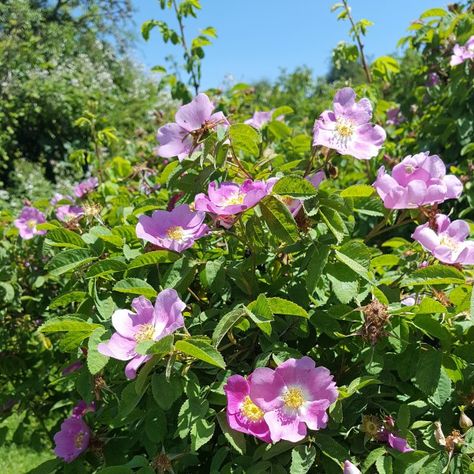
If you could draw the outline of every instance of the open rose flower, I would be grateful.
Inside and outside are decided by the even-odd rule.
[[[271,443],[269,428],[264,418],[264,411],[256,405],[249,396],[252,383],[252,375],[246,378],[239,375],[234,375],[229,377],[224,388],[227,399],[227,419],[230,427],[237,431],[252,435],[268,443]]]
[[[73,415],[65,420],[61,425],[61,429],[54,437],[55,446],[54,451],[56,455],[68,463],[71,462],[87,449],[89,442],[91,433],[89,427],[80,416]]]
[[[417,227],[411,237],[419,242],[425,249],[432,253],[435,258],[444,263],[451,264],[474,265],[474,241],[466,240],[469,235],[470,231],[469,225],[464,220],[455,220],[451,222],[448,216],[439,213],[436,217],[436,230],[431,229],[429,224],[424,224]]]
[[[98,187],[99,183],[98,179],[94,177],[91,177],[75,185],[73,189],[75,196],[79,198],[82,198],[91,192]]]
[[[361,474],[361,472],[353,463],[348,460],[347,459],[344,463],[343,468],[343,474]]]
[[[78,206],[70,205],[62,205],[57,208],[55,212],[58,219],[63,222],[69,222],[70,220],[82,217],[84,215],[84,211],[82,207]]]
[[[208,226],[203,223],[205,216],[204,212],[192,212],[187,204],[183,204],[170,211],[158,210],[153,212],[151,217],[145,215],[139,216],[139,221],[136,227],[136,233],[138,237],[159,247],[178,252],[182,252],[192,246],[196,240],[208,234],[209,230]]]
[[[364,98],[357,102],[355,100],[356,94],[352,88],[346,87],[336,93],[333,104],[333,111],[328,110],[324,111],[314,124],[313,135],[313,146],[321,145],[335,150],[341,154],[350,155],[358,159],[369,159],[377,155],[386,137],[386,133],[382,127],[371,124],[372,114],[372,106],[368,99]]]
[[[463,46],[456,44],[453,49],[453,53],[450,60],[450,65],[453,67],[461,64],[468,60],[474,59],[474,35],[472,35]]]
[[[292,198],[288,196],[283,196],[282,199],[290,211],[293,216],[296,216],[299,212],[303,204],[302,200]],[[324,171],[319,171],[314,174],[306,177],[307,180],[317,189],[322,181],[326,178]],[[269,191],[271,191],[278,180],[278,178],[270,178],[267,182]]]
[[[164,158],[171,158],[175,156],[181,161],[195,151],[199,145],[199,141],[207,131],[215,128],[219,125],[226,127],[230,124],[222,112],[212,113],[215,107],[206,94],[200,93],[188,104],[181,106],[175,116],[175,122],[166,124],[159,129],[157,134],[157,138],[159,145],[156,150],[157,155]]]
[[[253,372],[249,395],[256,405],[264,411],[264,419],[268,425],[272,441],[276,442],[282,439],[294,442],[302,440],[307,435],[307,429],[318,430],[326,427],[328,419],[327,410],[332,403],[337,399],[338,391],[329,370],[323,367],[315,367],[314,361],[307,356],[300,359],[289,359],[273,370],[269,368],[258,368]]]
[[[124,309],[117,310],[112,316],[112,324],[116,331],[108,342],[99,344],[98,351],[102,354],[120,360],[129,361],[125,369],[125,374],[128,379],[135,379],[137,370],[141,365],[151,358],[151,356],[138,354],[135,349],[139,343],[146,341],[157,341],[184,326],[184,321],[182,313],[186,305],[179,297],[175,289],[166,289],[158,294],[154,308],[150,301],[143,296],[134,299],[131,305],[135,312]]]
[[[384,167],[380,168],[374,185],[386,208],[391,209],[408,209],[443,202],[448,199],[458,198],[462,192],[463,186],[460,180],[455,175],[446,175],[446,167],[441,159],[436,155],[430,155],[427,151],[412,156],[408,156],[393,168],[391,176],[385,172]]]
[[[22,210],[18,218],[14,222],[15,227],[18,229],[20,237],[25,240],[31,239],[37,235],[42,235],[46,234],[46,230],[38,230],[36,225],[41,224],[46,222],[44,214],[36,208],[28,206],[25,206]]]
[[[241,213],[253,207],[269,193],[269,184],[263,181],[253,181],[249,179],[240,185],[232,182],[224,182],[219,185],[214,182],[210,183],[208,187],[208,195],[201,193],[196,196],[194,205],[196,210],[203,211],[213,214],[222,220],[229,228],[233,223],[231,216]]]
[[[251,118],[244,121],[244,123],[253,127],[257,129],[261,129],[265,125],[272,120],[274,110],[269,111],[256,111]],[[283,121],[284,117],[285,116],[281,115],[274,120]]]

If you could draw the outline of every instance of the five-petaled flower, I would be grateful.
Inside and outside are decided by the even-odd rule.
[[[187,204],[183,204],[170,211],[158,210],[153,212],[151,217],[145,215],[139,216],[139,221],[136,227],[136,236],[159,247],[177,252],[182,252],[190,247],[194,244],[195,240],[207,235],[209,231],[208,226],[203,223],[205,216],[205,212],[193,212]]]
[[[318,430],[326,427],[328,420],[327,408],[337,399],[338,391],[329,370],[323,367],[316,367],[314,361],[310,358],[305,356],[300,359],[291,358],[281,364],[274,370],[267,368],[257,368],[252,374],[252,381],[249,394],[250,398],[258,407],[264,411],[264,419],[268,425],[272,441],[276,442],[282,439],[294,442],[302,440],[306,435],[307,429]]]
[[[443,263],[451,264],[474,265],[474,241],[466,240],[470,233],[470,229],[468,223],[462,220],[455,220],[451,222],[448,216],[441,214],[437,214],[435,219],[436,229],[432,229],[428,223],[418,226],[411,237],[417,241],[436,258]]]
[[[411,156],[408,156],[393,168],[391,176],[385,172],[385,167],[380,168],[374,185],[386,208],[393,209],[405,209],[440,203],[448,199],[458,198],[462,192],[463,186],[460,180],[455,175],[446,175],[446,167],[441,159],[436,155],[429,155],[428,151]]]
[[[206,94],[200,93],[188,104],[182,106],[175,115],[175,122],[167,124],[158,129],[157,138],[159,145],[156,149],[157,155],[164,158],[171,158],[175,156],[181,161],[188,156],[200,146],[200,142],[207,132],[214,129],[218,126],[228,127],[229,123],[222,112],[213,113],[215,107]]]
[[[139,354],[136,350],[139,343],[146,341],[157,341],[172,333],[185,325],[182,313],[186,305],[179,297],[175,289],[166,289],[158,293],[154,307],[148,299],[143,296],[134,299],[131,305],[135,312],[124,309],[117,310],[112,316],[112,324],[116,331],[108,342],[99,344],[98,351],[102,354],[120,360],[129,361],[125,369],[125,374],[128,379],[136,378],[136,373],[139,367],[151,358],[151,356]]]
[[[269,428],[267,423],[264,418],[264,411],[255,404],[250,397],[250,390],[252,383],[252,374],[246,378],[239,375],[232,375],[228,379],[224,389],[227,399],[227,419],[230,427],[235,430],[252,435],[268,443],[271,443]]]
[[[88,447],[91,434],[89,427],[84,421],[81,416],[72,415],[61,423],[61,430],[54,435],[55,446],[54,451],[56,455],[68,463],[71,462],[79,456]]]
[[[453,53],[450,60],[450,65],[453,67],[461,64],[468,60],[474,59],[474,35],[472,35],[463,46],[456,44],[453,49]]]
[[[22,210],[18,218],[14,222],[15,227],[18,229],[20,237],[25,240],[31,239],[37,235],[42,235],[46,234],[46,230],[38,230],[36,225],[41,224],[46,222],[44,214],[36,208],[28,206],[25,206]]]
[[[336,93],[333,104],[333,111],[325,110],[315,122],[313,132],[313,146],[321,145],[336,150],[339,154],[350,155],[358,159],[369,159],[377,155],[386,137],[386,133],[382,127],[371,124],[372,114],[372,106],[368,99],[364,98],[357,102],[355,100],[356,94],[352,88],[346,87]]]

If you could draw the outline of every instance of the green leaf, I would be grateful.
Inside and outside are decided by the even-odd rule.
[[[367,472],[372,465],[377,461],[377,459],[385,455],[386,451],[385,447],[379,447],[368,454],[362,466],[362,471],[363,473]]]
[[[149,284],[145,281],[137,278],[126,278],[116,283],[112,290],[123,293],[132,294],[142,295],[148,298],[152,298],[157,295],[157,291]]]
[[[195,262],[186,257],[182,257],[172,264],[168,269],[162,278],[161,285],[166,288],[175,288],[178,292],[182,289],[185,289],[189,286],[193,279],[196,271]]]
[[[246,316],[247,313],[245,311],[242,307],[238,307],[227,313],[221,318],[219,320],[214,330],[212,335],[212,339],[213,345],[217,347],[228,332],[241,318]]]
[[[314,463],[316,458],[316,448],[312,446],[301,445],[296,447],[292,450],[291,459],[293,460],[291,461],[290,474],[306,474]]]
[[[299,236],[296,223],[286,205],[273,196],[268,196],[260,202],[260,206],[263,217],[271,232],[279,239],[286,243],[291,244],[297,241]]]
[[[239,454],[244,455],[246,451],[246,442],[245,437],[242,433],[235,430],[231,428],[228,424],[226,414],[223,412],[219,412],[216,417],[220,427],[225,437],[229,443]]]
[[[175,401],[180,397],[183,392],[183,384],[180,378],[172,376],[168,381],[165,374],[161,373],[162,374],[153,374],[151,383],[153,396],[157,404],[165,411],[169,410]]]
[[[425,11],[420,15],[420,19],[435,17],[443,17],[447,15],[448,13],[447,11],[441,8],[432,8]]]
[[[465,284],[465,278],[462,272],[450,266],[438,264],[439,265],[433,265],[420,269],[415,270],[412,274],[404,278],[401,283],[401,287],[445,284]]]
[[[315,187],[307,180],[303,178],[296,176],[285,176],[278,181],[273,187],[272,192],[281,196],[289,196],[293,198],[302,200],[310,198],[316,195],[317,191]]]
[[[330,247],[327,245],[322,245],[318,246],[315,246],[312,254],[307,268],[306,285],[309,295],[313,294],[316,289],[321,276],[327,263],[329,257],[330,251]]]
[[[215,427],[215,423],[209,421],[205,419],[199,419],[191,426],[190,433],[191,443],[191,447],[192,451],[196,451],[209,442],[212,437],[214,433]]]
[[[319,209],[319,213],[329,229],[336,239],[338,243],[342,241],[344,237],[348,232],[347,228],[341,216],[337,211],[333,209],[328,207],[323,206]]]
[[[91,333],[97,328],[101,328],[100,324],[90,323],[78,317],[72,316],[67,316],[61,317],[52,318],[46,321],[38,330],[43,333],[66,332],[87,332]]]
[[[353,271],[365,280],[371,284],[376,285],[372,278],[369,274],[368,270],[361,265],[356,261],[347,255],[335,249],[335,255],[338,260],[343,263]]]
[[[272,331],[271,323],[274,319],[274,316],[269,304],[268,300],[264,294],[260,294],[257,299],[248,304],[246,308],[248,310],[247,314],[252,321],[267,335],[270,336]]]
[[[344,447],[336,441],[331,436],[319,433],[317,433],[314,440],[324,454],[338,463],[338,464],[349,458],[349,453],[348,449]]]
[[[179,340],[175,345],[175,349],[185,354],[220,368],[225,369],[225,363],[221,354],[214,347],[200,339],[187,338],[189,339]]]
[[[97,262],[90,266],[86,274],[86,278],[100,277],[114,273],[118,272],[122,272],[127,269],[127,265],[122,261],[114,258],[110,258]]]
[[[101,337],[105,332],[105,328],[100,327],[95,329],[92,333],[89,338],[88,344],[87,361],[87,365],[90,373],[94,375],[101,371],[105,366],[110,358],[98,352],[97,348],[98,344],[102,342]]]
[[[252,127],[245,124],[234,124],[229,127],[229,135],[233,149],[237,155],[242,151],[243,153],[255,156],[259,156],[259,145],[261,141],[261,135]]]
[[[169,353],[173,350],[174,334],[170,334],[157,341],[149,340],[151,341],[143,341],[138,343],[135,350],[138,354],[145,355],[153,355],[164,356]]]
[[[92,256],[88,249],[73,249],[61,252],[53,257],[47,267],[49,272],[56,277],[73,270],[94,260],[96,257]]]
[[[49,245],[54,246],[61,247],[78,248],[82,248],[86,247],[86,244],[82,238],[77,234],[69,230],[61,228],[62,229],[51,230],[47,235],[47,241]]]
[[[290,136],[291,136],[292,131],[290,127],[283,122],[281,121],[276,120],[272,120],[267,124],[268,129],[275,138],[280,139],[284,139]]]
[[[278,297],[270,297],[266,299],[270,309],[274,314],[287,315],[308,318],[309,316],[306,310],[297,304],[291,301]]]
[[[161,263],[171,263],[179,259],[180,255],[174,252],[169,251],[165,250],[156,250],[140,255],[130,262],[127,269],[139,268],[145,266],[151,265],[155,265]]]
[[[149,40],[151,30],[157,26],[159,26],[161,22],[160,21],[152,20],[147,20],[142,24],[141,29],[141,33],[143,38],[147,41]]]
[[[375,190],[373,186],[362,184],[354,185],[350,186],[342,191],[341,190],[340,196],[346,198],[369,197],[374,194]]]
[[[59,296],[53,299],[49,306],[50,309],[55,309],[66,306],[74,302],[81,302],[87,297],[87,293],[83,291],[72,291]]]
[[[135,382],[131,382],[126,385],[125,386],[121,393],[120,401],[119,406],[118,418],[123,418],[128,416],[133,411],[140,401],[143,394],[141,393],[137,393],[135,386]]]
[[[438,385],[441,374],[442,352],[432,348],[429,348],[421,352],[415,378],[415,383],[417,387],[427,395],[430,395],[434,393]]]
[[[446,327],[442,325],[436,317],[431,314],[417,314],[412,321],[415,326],[430,336],[438,338],[444,345],[449,345],[451,341],[451,335],[449,331]]]

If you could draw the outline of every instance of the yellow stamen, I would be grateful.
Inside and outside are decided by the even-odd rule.
[[[455,250],[457,249],[459,245],[457,241],[448,236],[442,236],[440,239],[440,244],[449,248],[454,251]]]
[[[286,406],[293,409],[297,409],[301,407],[305,401],[303,394],[301,389],[293,387],[287,390],[283,397],[284,402]]]
[[[84,435],[86,435],[82,431],[78,433],[74,439],[74,444],[75,448],[79,449],[80,448],[83,446]]]
[[[155,327],[151,324],[144,324],[140,325],[138,330],[135,335],[135,338],[136,342],[141,342],[151,340],[153,339],[154,331]]]
[[[245,197],[242,193],[238,193],[234,195],[225,200],[224,204],[225,206],[236,205],[242,205]]]
[[[37,223],[37,221],[33,219],[27,221],[27,225],[29,229],[34,229],[36,227]]]
[[[182,240],[184,236],[184,231],[182,227],[180,226],[171,226],[166,232],[167,237],[173,240]]]
[[[264,416],[264,412],[256,405],[252,401],[249,396],[246,396],[241,406],[241,412],[246,418],[252,422],[257,422],[261,420]]]

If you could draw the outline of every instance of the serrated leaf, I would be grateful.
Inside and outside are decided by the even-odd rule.
[[[105,328],[100,327],[95,329],[92,333],[89,338],[88,344],[87,361],[87,365],[90,373],[94,375],[101,371],[105,366],[110,358],[98,352],[97,348],[98,344],[102,342],[101,337],[105,332]]]
[[[442,353],[435,349],[429,348],[421,352],[416,373],[415,380],[417,387],[427,395],[430,395],[434,393],[438,385],[441,375]]]
[[[309,316],[306,310],[297,304],[291,301],[278,297],[270,297],[266,299],[268,303],[270,310],[275,314],[294,316],[308,318]]]
[[[67,229],[60,228],[62,229],[51,230],[47,235],[47,241],[49,245],[54,246],[60,247],[79,248],[85,248],[86,244],[80,236],[74,232]]]
[[[225,437],[230,444],[239,454],[244,455],[246,452],[246,441],[243,433],[237,431],[231,428],[228,424],[225,412],[219,412],[216,417],[220,427]]]
[[[225,363],[223,358],[219,351],[209,344],[199,339],[189,338],[176,342],[175,349],[185,354],[220,368],[225,369]]]
[[[87,332],[92,333],[96,328],[103,327],[98,324],[88,322],[78,317],[72,316],[67,316],[61,317],[52,318],[46,321],[38,330],[43,333],[64,332]]]
[[[175,401],[180,397],[183,392],[183,385],[181,380],[177,377],[172,377],[168,380],[165,374],[161,373],[162,374],[153,374],[151,383],[153,396],[157,404],[164,410],[169,410]]]
[[[319,281],[327,263],[329,257],[330,251],[330,247],[326,245],[322,245],[320,246],[316,246],[314,249],[307,267],[306,286],[309,294],[313,294],[317,287]]]
[[[212,437],[214,433],[215,427],[215,423],[204,419],[199,419],[191,426],[190,433],[191,443],[191,447],[192,451],[196,451],[204,445],[209,442]]]
[[[255,156],[259,156],[259,145],[261,141],[261,135],[252,127],[245,124],[234,124],[229,127],[229,135],[232,146],[237,155],[240,152]]]
[[[88,270],[86,274],[86,278],[96,278],[118,272],[122,272],[127,269],[127,265],[122,261],[117,259],[109,258],[111,259],[102,260],[91,265]]]
[[[401,283],[401,287],[412,286],[432,285],[445,284],[465,284],[465,278],[462,272],[452,267],[439,264],[440,265],[432,265],[424,268],[418,269],[403,279]]]
[[[291,244],[297,241],[299,236],[296,223],[286,205],[273,196],[268,196],[260,202],[260,207],[263,217],[271,232],[279,239],[286,243]]]
[[[53,257],[47,266],[49,273],[55,276],[59,276],[75,269],[96,259],[87,249],[72,249],[61,252]]]
[[[54,309],[66,306],[74,302],[81,302],[87,297],[87,293],[83,291],[74,291],[67,293],[63,294],[53,299],[49,306],[50,309]]]
[[[148,298],[152,298],[157,295],[157,291],[149,284],[145,281],[137,278],[126,278],[116,283],[112,290],[119,292],[130,294],[142,295]]]
[[[246,313],[242,307],[237,307],[220,318],[213,332],[212,336],[212,340],[213,344],[217,347],[228,332],[242,317],[245,317]]]
[[[374,194],[375,190],[372,186],[363,184],[354,185],[350,186],[342,191],[341,190],[340,196],[346,198],[369,197]]]
[[[273,187],[272,192],[281,196],[289,196],[293,198],[302,200],[310,198],[315,196],[317,192],[316,188],[307,180],[298,176],[285,176],[278,181]]]
[[[291,459],[290,474],[306,474],[314,463],[316,458],[316,448],[312,446],[301,445],[296,447],[292,450]]]
[[[174,252],[169,251],[165,250],[156,250],[140,255],[130,262],[127,269],[139,268],[145,266],[151,265],[155,265],[161,263],[171,263],[179,259],[180,255]]]
[[[174,334],[170,334],[157,341],[149,340],[151,341],[143,341],[138,343],[135,349],[138,354],[145,355],[153,355],[164,356],[169,353],[173,350]]]

